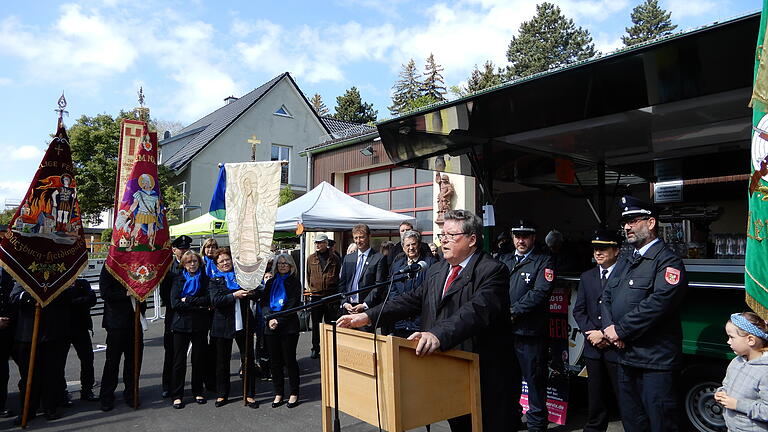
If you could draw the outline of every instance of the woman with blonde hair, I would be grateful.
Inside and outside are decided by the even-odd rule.
[[[282,317],[269,319],[264,330],[266,342],[270,357],[272,378],[275,394],[272,407],[276,408],[285,403],[284,396],[284,374],[283,367],[287,371],[290,391],[287,407],[292,408],[298,405],[299,391],[299,371],[296,354],[300,328],[299,319],[296,312]],[[286,253],[281,253],[274,258],[274,277],[267,281],[264,294],[261,301],[262,312],[264,316],[300,305],[302,292],[301,284],[296,275],[296,264],[290,255]]]
[[[203,243],[200,249],[200,254],[203,258],[205,265],[205,271],[207,276],[211,278],[216,271],[215,254],[219,247],[217,240],[214,238],[207,238]]]

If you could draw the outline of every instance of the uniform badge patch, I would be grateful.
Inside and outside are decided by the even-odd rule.
[[[544,270],[544,274],[545,278],[548,282],[552,282],[554,279],[554,272],[552,269],[546,268]]]
[[[665,271],[665,278],[666,282],[672,285],[676,285],[679,283],[680,279],[680,270],[671,267],[667,267]]]

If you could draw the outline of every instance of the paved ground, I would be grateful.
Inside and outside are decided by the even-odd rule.
[[[145,334],[145,345],[140,394],[142,405],[138,411],[126,406],[121,399],[122,385],[118,387],[115,410],[108,413],[100,412],[98,402],[80,402],[79,394],[79,363],[73,349],[71,350],[67,366],[67,377],[75,405],[62,411],[63,418],[49,422],[42,418],[36,418],[29,423],[28,429],[46,431],[89,431],[96,430],[113,432],[142,430],[151,431],[207,430],[241,431],[258,429],[278,432],[321,431],[321,425],[319,360],[309,359],[310,341],[308,333],[302,334],[299,344],[298,354],[301,373],[301,404],[292,410],[284,406],[275,409],[271,409],[272,391],[270,382],[260,381],[257,385],[257,397],[262,406],[255,410],[244,407],[240,398],[224,407],[215,408],[212,402],[214,395],[208,395],[211,399],[207,405],[188,403],[183,410],[172,410],[169,399],[160,399],[160,373],[162,366],[162,320],[150,324],[149,329]],[[583,379],[575,378],[573,383],[568,425],[564,426],[551,425],[550,431],[570,431],[581,430],[585,416]],[[352,432],[371,432],[379,429],[348,416],[341,415],[342,430]],[[18,409],[18,393],[13,391],[18,380],[18,372],[12,363],[8,409]],[[96,328],[93,344],[104,344],[106,334],[100,327],[101,317],[95,317]],[[103,351],[95,353],[96,379],[100,380],[105,355]],[[12,419],[0,419],[0,430],[19,429],[12,426]],[[446,422],[431,426],[434,432],[444,432],[449,430]],[[614,432],[623,430],[618,421],[612,421],[609,431]],[[234,353],[231,370],[237,372],[239,357]],[[240,380],[233,375],[233,392],[239,386]]]

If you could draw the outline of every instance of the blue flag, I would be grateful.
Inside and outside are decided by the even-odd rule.
[[[214,189],[210,205],[209,212],[212,216],[222,220],[226,218],[226,205],[225,201],[226,191],[226,173],[224,165],[222,163],[219,173],[216,185]]]

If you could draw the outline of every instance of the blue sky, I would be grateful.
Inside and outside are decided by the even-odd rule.
[[[54,129],[56,102],[63,89],[70,114],[64,121],[69,127],[79,115],[113,114],[136,106],[138,86],[143,86],[153,118],[188,124],[223,104],[225,96],[244,94],[282,72],[289,71],[305,94],[320,93],[332,112],[336,97],[352,86],[358,86],[365,101],[373,103],[381,119],[389,115],[390,92],[402,64],[413,58],[421,69],[430,52],[443,67],[447,86],[462,84],[474,66],[488,59],[504,66],[506,47],[522,21],[532,18],[537,1],[511,0],[411,1],[407,0],[239,1],[153,1],[84,0],[67,2],[5,0],[0,15],[0,155],[0,209],[7,199],[22,199]],[[608,52],[622,45],[619,39],[630,22],[630,10],[642,0],[554,0],[568,17],[591,32],[599,51]],[[680,31],[760,10],[761,0],[660,0],[661,6],[672,12],[672,19]]]

